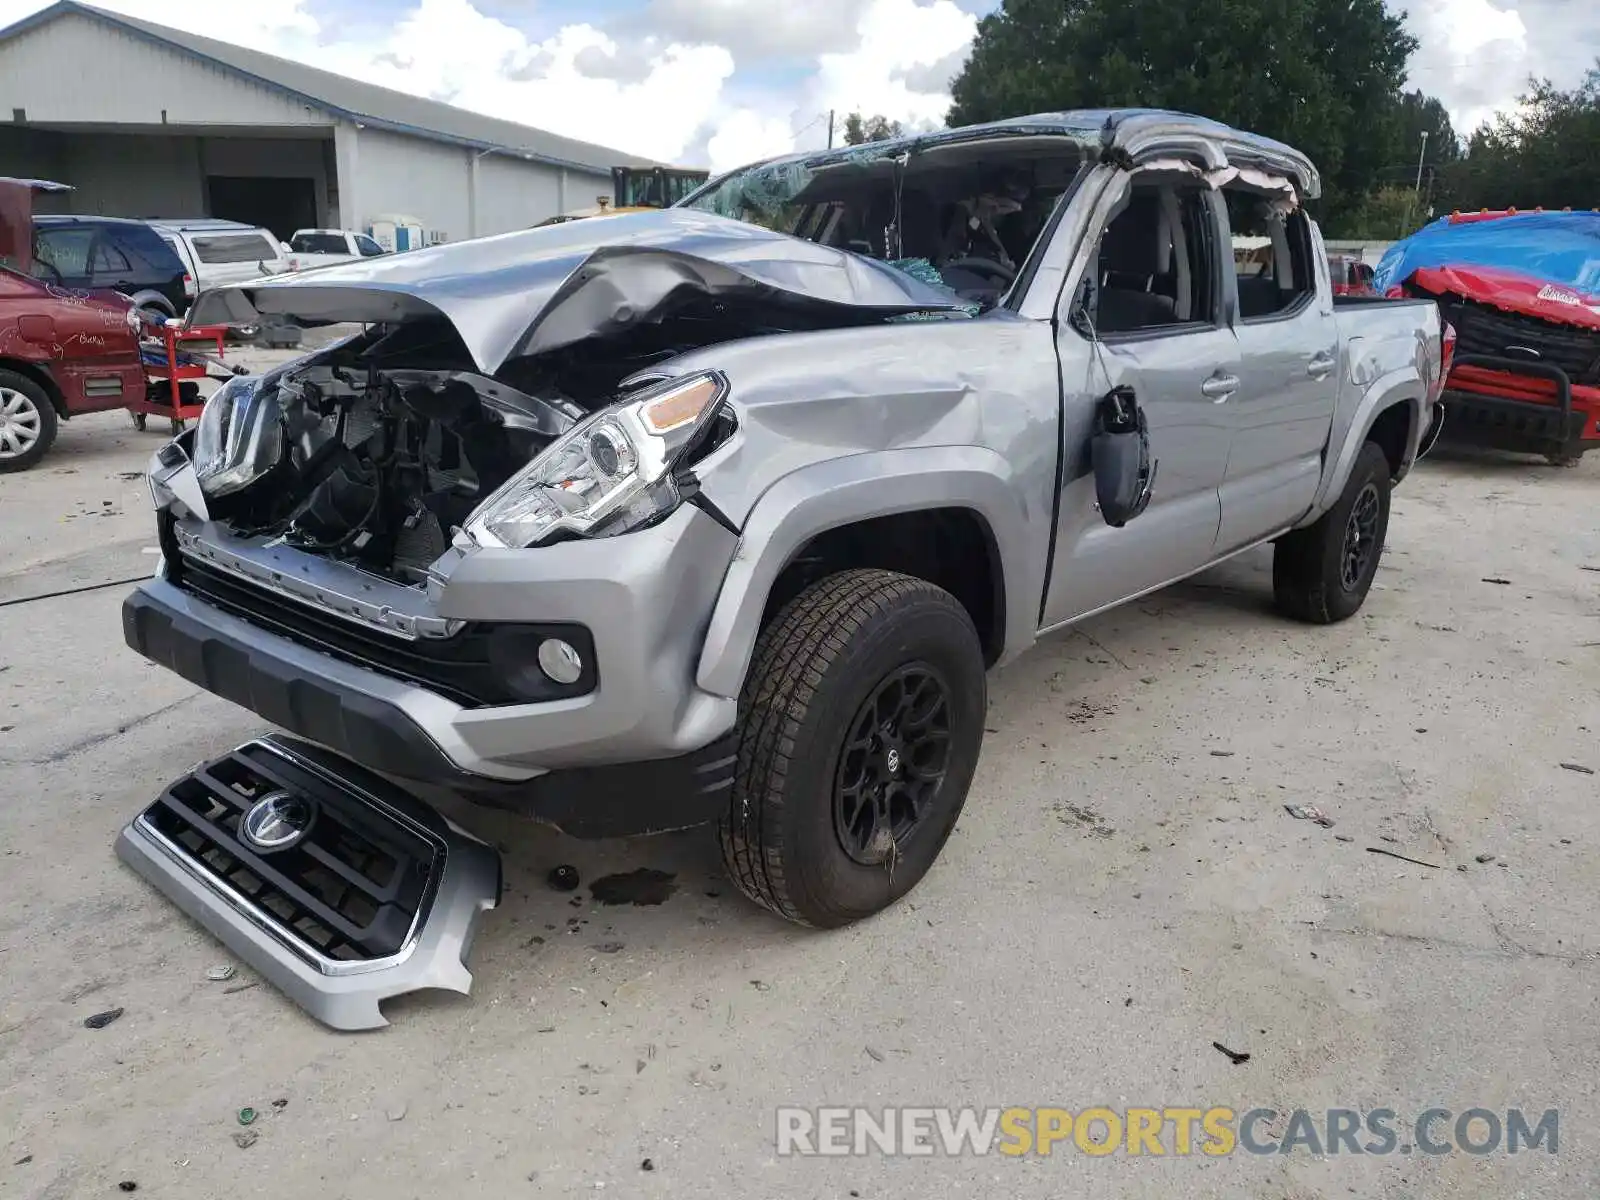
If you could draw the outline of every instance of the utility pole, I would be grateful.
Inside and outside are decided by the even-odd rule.
[[[834,110],[830,108],[828,116],[828,133],[827,148],[831,150],[834,144]]]
[[[1421,144],[1414,187],[1413,198],[1407,205],[1403,226],[1398,235],[1403,238],[1412,232],[1413,213],[1420,203],[1420,191],[1425,161],[1428,132],[1423,130],[1420,138]]]

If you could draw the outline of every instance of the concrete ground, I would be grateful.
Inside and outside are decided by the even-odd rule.
[[[1600,777],[1561,764],[1600,769],[1600,454],[1573,471],[1488,456],[1430,459],[1399,491],[1380,583],[1360,616],[1336,628],[1300,628],[1271,615],[1269,557],[1258,552],[1053,640],[992,680],[991,730],[972,797],[944,857],[906,904],[843,933],[805,933],[763,915],[732,892],[703,836],[582,845],[497,814],[457,808],[456,817],[505,849],[508,890],[473,951],[474,995],[396,1001],[389,1029],[355,1037],[324,1030],[244,968],[227,984],[205,978],[229,954],[112,856],[114,834],[171,777],[263,729],[262,722],[144,662],[121,644],[118,587],[17,604],[16,599],[148,572],[154,535],[139,471],[160,439],[115,414],[72,422],[45,464],[0,483],[0,1195],[73,1198],[113,1195],[124,1180],[149,1197],[712,1196],[786,1197],[1592,1197],[1600,1192],[1594,1133],[1600,1075]],[[1290,1109],[1393,1108],[1400,1131],[1425,1108],[1560,1110],[1559,1154],[1185,1156],[1091,1157],[1065,1143],[1047,1158],[778,1158],[773,1138],[775,1104],[1273,1108],[1284,1114],[1257,1134],[1282,1136]],[[661,906],[609,908],[548,889],[545,874],[561,862],[592,878],[644,866],[674,873],[676,892]],[[1289,816],[1284,804],[1320,805],[1333,828]],[[253,1146],[235,1145],[243,1106],[258,1109]],[[116,1007],[122,1018],[95,1031],[83,1019]]]

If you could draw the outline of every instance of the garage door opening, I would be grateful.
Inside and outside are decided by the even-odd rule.
[[[308,178],[294,177],[274,178],[207,175],[208,213],[213,217],[237,221],[270,229],[281,241],[287,241],[296,230],[318,226],[315,180]]]

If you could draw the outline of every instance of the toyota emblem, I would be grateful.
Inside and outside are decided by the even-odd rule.
[[[285,791],[274,791],[262,797],[244,815],[240,827],[246,841],[261,851],[276,851],[291,847],[303,838],[312,824],[314,812],[311,802]]]

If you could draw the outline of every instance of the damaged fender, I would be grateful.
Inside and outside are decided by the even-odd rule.
[[[778,576],[808,540],[830,529],[873,518],[936,508],[967,508],[976,513],[987,529],[998,587],[997,608],[1005,617],[1003,662],[1033,644],[1044,561],[1034,552],[1009,463],[995,451],[979,446],[934,446],[864,453],[818,463],[786,475],[763,494],[748,517],[708,627],[695,681],[706,692],[735,698],[739,694],[756,641],[766,601]]]

